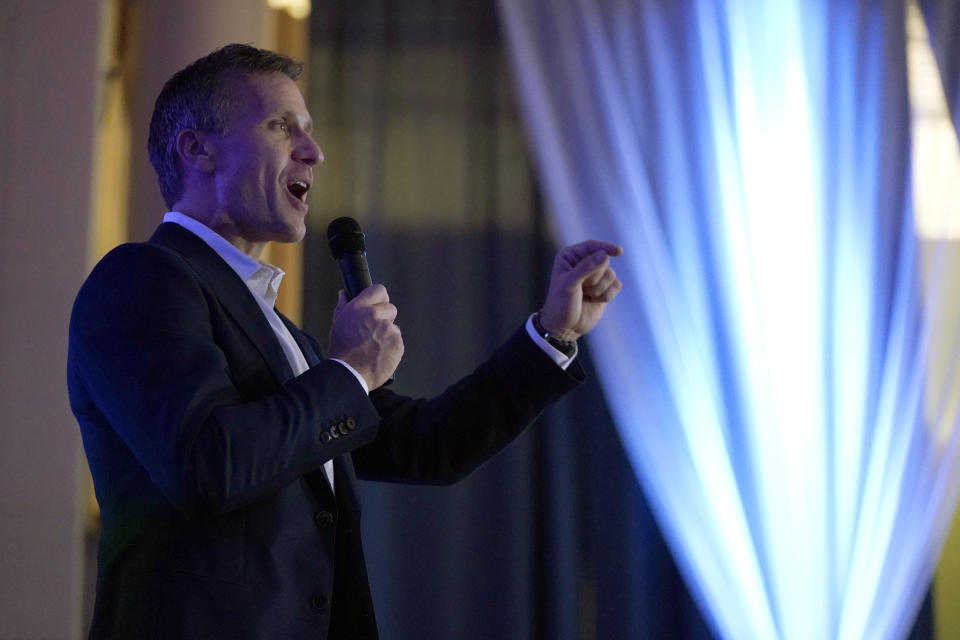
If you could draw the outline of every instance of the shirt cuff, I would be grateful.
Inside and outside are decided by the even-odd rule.
[[[361,385],[363,389],[365,394],[369,395],[369,389],[367,384],[364,378],[350,365],[346,362],[337,358],[329,358],[329,360],[334,361],[344,366],[357,380]]]
[[[554,361],[562,370],[566,370],[576,357],[578,353],[578,347],[576,342],[574,342],[574,351],[572,355],[568,356],[551,345],[540,335],[536,331],[533,326],[533,314],[531,314],[526,321],[526,329],[527,333],[540,349]]]

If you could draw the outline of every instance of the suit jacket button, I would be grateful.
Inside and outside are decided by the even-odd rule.
[[[320,511],[315,514],[315,521],[318,527],[323,528],[329,528],[334,524],[335,520],[333,514],[327,511]]]
[[[311,604],[313,608],[318,610],[322,610],[326,608],[328,604],[328,600],[325,596],[321,595],[316,595],[311,598]]]

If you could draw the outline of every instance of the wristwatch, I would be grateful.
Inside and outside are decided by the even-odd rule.
[[[532,324],[535,331],[539,335],[553,347],[568,357],[572,357],[576,352],[576,341],[563,341],[551,335],[541,324],[539,318],[539,311],[532,316]]]

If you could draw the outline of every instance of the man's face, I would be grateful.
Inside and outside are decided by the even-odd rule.
[[[296,84],[286,74],[266,73],[235,80],[234,105],[228,118],[227,130],[217,141],[215,180],[217,211],[212,225],[217,231],[249,253],[256,247],[256,255],[267,241],[294,242],[301,240],[305,234],[306,194],[312,183],[312,167],[323,159],[322,152],[311,137],[312,121]]]

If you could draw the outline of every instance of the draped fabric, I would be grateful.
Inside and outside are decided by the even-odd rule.
[[[412,395],[431,395],[473,368],[541,304],[554,249],[531,170],[492,0],[407,0],[403,2],[327,0],[313,4],[306,96],[326,162],[316,168],[305,252],[305,325],[318,338],[326,335],[340,277],[326,247],[325,224],[342,214],[355,217],[365,229],[372,277],[388,286],[407,348],[393,388]],[[686,589],[640,491],[601,395],[598,374],[590,370],[588,382],[549,411],[508,448],[468,478],[451,487],[420,487],[361,482],[364,544],[381,637],[397,640],[445,639],[706,638],[710,635]],[[584,344],[580,355],[590,368],[590,347]]]
[[[513,63],[515,80],[549,211],[563,242],[589,236],[620,242],[627,252],[616,264],[626,287],[590,340],[620,437],[688,584],[717,634],[729,638],[897,638],[906,635],[923,597],[957,501],[956,371],[948,371],[945,384],[928,385],[931,349],[957,360],[956,326],[943,346],[930,344],[944,275],[934,259],[924,281],[912,216],[903,0],[810,0],[754,1],[502,0],[499,5]],[[956,50],[956,14],[930,1],[955,18],[935,38],[939,52]]]
[[[953,116],[955,131],[960,132],[960,4],[952,0],[918,0],[930,34],[931,42],[939,69],[948,106]]]

